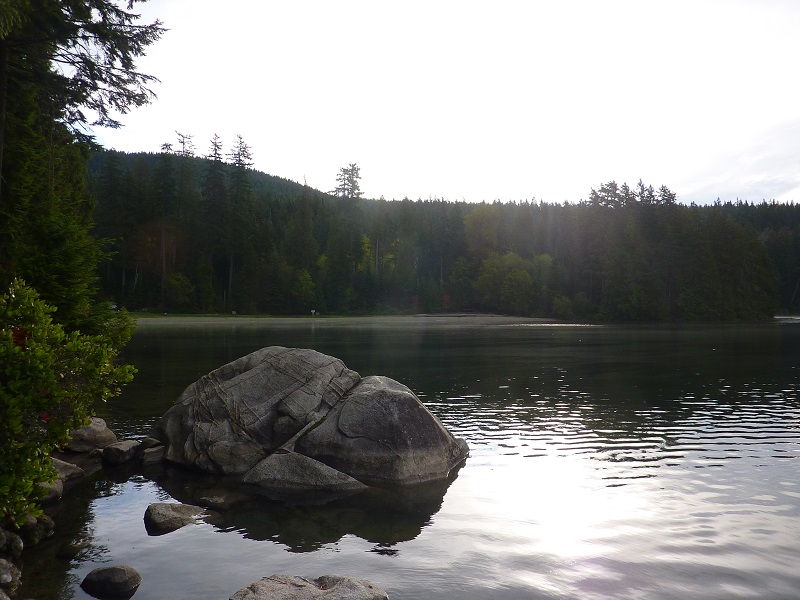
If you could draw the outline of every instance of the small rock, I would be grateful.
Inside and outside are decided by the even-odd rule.
[[[149,535],[154,536],[162,535],[174,531],[192,523],[196,522],[199,517],[205,514],[205,510],[202,507],[177,503],[167,503],[163,502],[150,504],[145,512],[144,519],[145,527]]]
[[[45,490],[45,496],[41,499],[42,504],[51,504],[61,499],[64,489],[64,481],[60,478],[50,482],[41,482],[37,485]]]
[[[80,586],[85,592],[97,598],[129,598],[134,595],[142,580],[140,574],[130,565],[95,568],[85,577]]]
[[[10,561],[4,559],[0,559],[0,589],[4,590],[12,594],[20,584],[21,571]]]
[[[140,450],[140,442],[133,440],[123,440],[108,445],[104,448],[102,457],[105,462],[112,465],[118,465],[126,463],[134,459],[138,454]]]
[[[162,446],[163,445],[161,441],[155,438],[151,437],[146,437],[141,440],[141,445],[144,450],[158,446]]]
[[[317,599],[332,600],[389,600],[386,592],[369,581],[349,577],[326,575],[314,580],[309,580],[304,578],[284,575],[273,575],[264,578],[239,591],[229,598],[232,600],[313,600]]]
[[[30,515],[27,519],[20,527],[20,535],[25,541],[31,544],[36,544],[54,534],[55,524],[52,518],[43,514],[37,518]]]
[[[24,545],[22,539],[16,534],[0,528],[0,556],[15,559],[21,555]]]
[[[77,465],[61,460],[55,457],[52,457],[52,464],[58,474],[58,478],[64,481],[81,478],[85,476],[85,471]]]
[[[163,461],[165,453],[165,448],[163,445],[145,448],[142,457],[142,465],[150,465],[157,464]]]
[[[116,435],[107,426],[104,420],[96,417],[92,417],[89,424],[78,429],[70,431],[70,435],[71,439],[66,443],[66,449],[75,452],[90,452],[95,449],[99,448],[103,448],[117,441]]]

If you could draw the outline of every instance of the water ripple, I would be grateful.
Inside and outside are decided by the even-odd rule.
[[[624,414],[607,415],[603,400],[592,402],[585,392],[565,388],[560,396],[548,399],[529,392],[527,400],[506,398],[507,386],[499,386],[496,397],[486,394],[439,394],[426,403],[456,435],[464,437],[473,448],[473,455],[499,453],[533,459],[544,456],[583,457],[597,463],[625,465],[625,469],[603,477],[610,483],[645,477],[639,470],[655,469],[714,468],[728,461],[742,459],[750,461],[800,458],[800,406],[797,401],[797,389],[783,387],[778,390],[770,390],[762,385],[746,384],[737,389],[727,385],[719,386],[716,396],[692,394],[647,406],[638,406]]]

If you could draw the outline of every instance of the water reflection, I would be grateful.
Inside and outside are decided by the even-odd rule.
[[[410,486],[387,488],[373,487],[352,497],[320,503],[280,502],[263,497],[253,486],[241,485],[214,477],[178,468],[155,468],[144,472],[162,489],[179,502],[203,506],[220,511],[216,516],[206,520],[223,532],[237,531],[246,539],[264,541],[269,540],[284,545],[289,552],[311,552],[338,541],[347,535],[355,535],[376,545],[380,552],[391,555],[390,549],[396,544],[415,539],[441,508],[444,497],[457,472],[448,480]]]
[[[22,557],[24,581],[19,597],[68,600],[81,593],[78,587],[80,580],[70,569],[73,564],[82,562],[103,563],[111,559],[109,548],[95,537],[93,502],[96,498],[114,495],[114,484],[106,479],[102,472],[98,470],[67,491],[63,501],[48,507],[47,512],[55,521],[57,525],[54,537],[34,546],[27,545]]]

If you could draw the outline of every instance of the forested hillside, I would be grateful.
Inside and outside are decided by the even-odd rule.
[[[167,148],[159,154],[127,154],[110,151],[95,156],[90,164],[89,185],[97,201],[97,234],[108,239],[113,256],[100,275],[108,298],[133,310],[287,314],[416,311],[490,311],[510,314],[621,321],[764,319],[779,311],[796,311],[800,302],[796,288],[800,277],[800,206],[772,204],[680,205],[670,189],[607,183],[588,193],[588,200],[575,204],[514,203],[472,204],[434,199],[391,201],[331,195],[250,169],[249,150],[240,138],[226,161],[217,137],[207,160]]]

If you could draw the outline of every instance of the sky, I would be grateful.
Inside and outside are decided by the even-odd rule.
[[[334,189],[339,169],[356,162],[365,198],[494,201],[578,202],[605,182],[667,186],[684,202],[800,200],[800,3],[796,0],[496,0],[354,1],[308,0],[153,0],[133,6],[146,22],[160,19],[168,30],[137,63],[138,70],[158,77],[155,102],[122,116],[123,128],[94,130],[100,144],[123,151],[158,151],[165,141],[177,145],[177,132],[192,135],[198,156],[208,154],[211,137],[218,133],[227,153],[239,134],[252,149],[254,168],[326,191]]]

